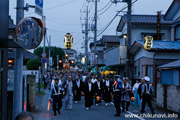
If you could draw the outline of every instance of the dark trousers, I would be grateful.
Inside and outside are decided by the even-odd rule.
[[[101,91],[99,90],[98,89],[97,94],[95,97],[95,102],[96,104],[101,103],[102,95],[101,96]],[[98,102],[96,98],[96,97],[99,96],[101,98]]]
[[[121,94],[119,93],[114,93],[114,105],[116,109],[116,114],[120,115],[121,113],[120,107],[121,99]]]
[[[130,105],[130,102],[126,101],[122,101],[122,108],[124,112],[125,108],[127,112]],[[126,108],[125,106],[126,103]]]
[[[44,82],[44,89],[48,88],[47,87],[47,84],[45,80]]]
[[[74,101],[81,101],[81,91],[82,90],[78,89],[77,88],[76,95],[74,95]]]
[[[62,105],[62,97],[59,95],[53,95],[53,110],[55,113],[57,109],[59,111],[61,109]],[[58,105],[58,108],[56,108],[56,105]]]
[[[109,91],[105,91],[105,101],[106,103],[110,103],[111,101],[112,95],[111,97],[111,92]]]
[[[93,106],[93,93],[91,92],[87,92],[89,93],[85,93],[85,105],[86,109],[87,107],[91,107],[92,104]]]
[[[147,94],[145,94],[143,95],[142,106],[142,113],[146,112],[145,111],[144,109],[145,109],[146,102],[147,103],[152,113],[153,114],[154,114],[154,110],[151,102],[151,95]]]

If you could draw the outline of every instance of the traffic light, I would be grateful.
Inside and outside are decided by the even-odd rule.
[[[59,60],[59,63],[62,64],[62,60]]]

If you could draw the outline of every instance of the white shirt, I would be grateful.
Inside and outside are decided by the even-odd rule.
[[[106,80],[106,86],[110,87],[109,86],[109,80]]]
[[[54,78],[51,83],[51,86],[54,86],[55,82]],[[60,79],[58,85],[61,85],[62,83],[62,81]]]
[[[83,82],[86,80],[86,76],[82,76]]]
[[[76,83],[79,89],[80,86],[80,80],[77,81],[76,79]]]
[[[133,87],[133,91],[135,91],[135,89],[139,89],[138,88],[140,84],[141,83],[135,83]]]
[[[98,79],[94,79],[92,78],[91,82],[94,84],[97,80]]]
[[[101,89],[100,86],[100,80],[99,82],[97,81],[98,88]]]
[[[89,88],[89,92],[91,92],[91,83],[88,82]]]

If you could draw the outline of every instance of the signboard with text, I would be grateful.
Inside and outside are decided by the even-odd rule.
[[[41,16],[43,16],[43,0],[35,0],[35,13]]]

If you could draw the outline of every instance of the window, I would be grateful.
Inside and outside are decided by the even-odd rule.
[[[142,38],[143,40],[145,36],[152,36],[153,38],[153,40],[157,40],[158,36],[157,37],[157,33],[142,33]],[[160,40],[164,39],[163,38],[163,34],[160,34]]]
[[[140,67],[136,66],[134,68],[134,75],[136,76],[140,76],[139,68]]]
[[[176,40],[180,39],[180,25],[176,27],[175,30],[175,38]]]

